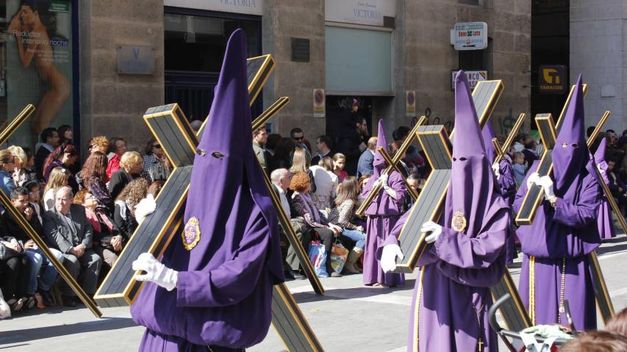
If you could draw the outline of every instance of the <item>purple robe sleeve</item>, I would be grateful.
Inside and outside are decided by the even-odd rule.
[[[516,183],[514,174],[513,169],[510,163],[504,160],[500,162],[499,169],[500,176],[498,181],[500,188],[501,193],[504,197],[508,197],[516,192]]]
[[[388,181],[389,186],[396,192],[397,197],[395,198],[389,197],[392,203],[396,206],[397,210],[399,210],[403,207],[405,199],[407,195],[407,190],[406,185],[404,182],[401,174],[397,172],[392,172],[389,178],[389,183]]]
[[[262,271],[266,269],[265,261],[270,241],[268,226],[261,212],[257,209],[256,213],[252,214],[248,225],[239,247],[233,257],[228,259],[222,264],[209,272],[203,271],[183,271],[178,273],[177,288],[177,306],[182,307],[217,307],[237,304],[249,295],[257,285]]]
[[[597,221],[598,209],[600,202],[600,196],[599,185],[594,177],[585,177],[582,187],[579,193],[579,200],[575,203],[559,198],[557,200],[553,220],[565,225],[575,228],[581,228]]]
[[[484,227],[486,230],[473,237],[468,236],[455,231],[447,227],[443,227],[441,236],[434,243],[435,255],[445,262],[460,268],[474,269],[487,268],[499,258],[503,251],[508,234],[508,226],[510,218],[508,209],[504,208],[498,211]]]

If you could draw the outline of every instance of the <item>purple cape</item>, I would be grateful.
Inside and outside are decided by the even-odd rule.
[[[489,287],[498,282],[504,271],[505,244],[509,233],[510,214],[508,206],[498,192],[493,173],[485,151],[474,105],[469,90],[465,74],[461,71],[456,75],[455,106],[455,127],[458,131],[454,138],[451,177],[444,207],[442,234],[418,261],[422,269],[416,284],[412,306],[408,346],[408,350],[433,351],[476,351],[480,342],[487,351],[498,351],[498,346],[495,333],[489,327],[487,312],[492,303]]]
[[[594,313],[594,302],[588,263],[586,255],[598,247],[600,241],[596,221],[600,199],[600,190],[584,137],[584,117],[582,84],[579,76],[576,91],[569,104],[552,153],[554,170],[555,193],[558,198],[554,209],[547,200],[542,202],[532,224],[519,227],[517,234],[521,242],[521,248],[524,255],[519,285],[521,296],[528,308],[533,302],[536,309],[530,310],[530,314],[537,324],[551,324],[560,321],[565,323],[565,317],[558,316],[559,300],[562,295],[569,300],[571,307],[578,307],[572,311],[575,325],[578,329],[596,328],[596,317]],[[525,178],[516,196],[513,208],[517,212],[527,191]],[[534,163],[530,168],[527,177],[537,170],[538,163]],[[530,268],[530,257],[535,257],[535,265]],[[564,288],[560,283],[563,277],[565,282]],[[531,290],[531,284],[536,287]],[[562,268],[566,273],[562,275]]]
[[[363,281],[365,285],[371,285],[377,283],[389,286],[398,286],[404,284],[404,274],[384,273],[377,259],[377,250],[382,247],[389,236],[401,213],[404,200],[407,190],[400,173],[394,171],[389,174],[388,184],[397,194],[397,199],[392,198],[382,189],[374,199],[371,205],[366,209],[367,221],[366,231],[367,235],[363,263]],[[385,136],[383,120],[379,120],[378,129],[377,151],[373,162],[374,172],[362,191],[362,195],[366,196],[386,167],[385,161],[378,151],[379,147],[386,148],[387,144]]]
[[[213,345],[234,348],[247,347],[259,342],[266,336],[271,320],[272,285],[283,281],[277,219],[252,148],[252,136],[246,66],[246,42],[244,32],[240,28],[230,36],[207,126],[200,142],[194,164],[184,218],[184,231],[173,238],[162,259],[165,265],[179,271],[176,289],[171,292],[147,282],[131,310],[134,320],[148,329],[154,336],[175,336],[196,345]]]
[[[597,223],[600,236],[603,239],[609,239],[615,236],[615,233],[611,215],[611,208],[607,199],[604,194],[600,205]],[[606,138],[603,137],[594,154],[594,161],[596,164],[605,183],[609,185],[609,180],[606,173],[608,165],[605,159],[605,154],[607,142]]]

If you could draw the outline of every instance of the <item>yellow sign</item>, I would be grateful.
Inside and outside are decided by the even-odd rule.
[[[568,83],[566,72],[566,66],[562,65],[544,65],[539,67],[539,77],[538,88],[539,92],[547,94],[564,94],[566,91]]]

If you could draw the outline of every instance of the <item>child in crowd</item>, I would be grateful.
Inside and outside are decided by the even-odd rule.
[[[337,153],[333,155],[333,171],[338,177],[338,183],[342,183],[348,176],[348,172],[344,169],[346,162],[346,158],[344,154],[340,153]]]
[[[525,159],[525,155],[521,152],[515,152],[514,155],[512,168],[513,168],[516,184],[517,187],[521,187],[520,186],[525,177],[526,169]]]

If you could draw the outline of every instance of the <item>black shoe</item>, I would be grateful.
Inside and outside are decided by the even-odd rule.
[[[290,281],[294,280],[294,275],[293,275],[291,270],[285,270],[284,273],[285,281]]]
[[[306,279],[306,276],[302,274],[298,271],[293,271],[291,272],[294,279],[298,280],[302,280]]]
[[[41,297],[42,295],[44,305],[49,306],[54,306],[54,300],[55,302],[53,295],[49,292],[51,291],[46,291],[42,290],[41,292],[40,290]]]
[[[64,296],[63,294],[62,298],[63,304],[65,307],[76,307],[77,305],[76,298],[72,296]]]

